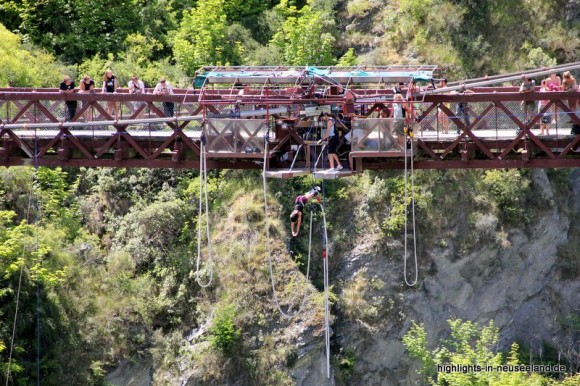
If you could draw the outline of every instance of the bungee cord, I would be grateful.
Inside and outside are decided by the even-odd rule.
[[[213,257],[211,247],[209,212],[207,182],[207,166],[206,141],[206,136],[202,133],[200,144],[200,161],[199,200],[198,223],[197,255],[196,264],[196,281],[200,287],[205,288],[209,287],[211,285],[213,278]],[[205,193],[205,216],[207,245],[207,249],[209,261],[209,279],[207,283],[203,283],[200,278],[201,256],[201,236],[202,210],[203,196]]]
[[[413,135],[412,126],[414,122],[414,109],[411,96],[410,112],[410,118],[406,118],[409,128],[404,131],[404,194],[405,214],[404,237],[404,280],[407,286],[415,286],[418,280],[418,265],[417,258],[416,235],[415,206],[414,168],[413,161]],[[412,281],[408,281],[407,268],[408,235],[408,173],[410,176],[411,184],[411,204],[412,222],[413,244],[413,253],[415,269],[414,279]],[[408,146],[410,149],[410,157],[407,156]],[[410,164],[410,174],[408,172],[408,164]],[[411,83],[410,90],[414,87]],[[412,91],[410,93],[412,96]]]
[[[36,222],[38,223],[41,217],[41,211],[38,194],[34,192],[35,183],[38,181],[38,170],[39,166],[38,161],[38,143],[37,130],[35,127],[34,134],[34,139],[35,151],[34,155],[35,163],[35,171],[32,177],[32,181],[29,193],[26,217],[27,224],[30,224],[30,215],[34,195],[36,206]],[[24,267],[24,261],[20,267],[18,283],[16,294],[15,311],[12,331],[10,343],[9,355],[7,364],[6,379],[5,385],[8,386],[10,382],[13,355],[16,332],[16,327],[20,303],[20,297]],[[40,385],[40,287],[38,281],[37,283],[37,354],[37,384]],[[38,251],[38,235],[36,231],[35,236],[35,250]]]
[[[294,317],[302,312],[303,306],[305,305],[307,297],[307,293],[305,293],[298,310],[294,313],[287,313],[282,310],[276,289],[276,284],[274,276],[273,267],[272,254],[270,242],[269,213],[267,198],[267,182],[266,173],[267,157],[269,149],[268,139],[270,134],[266,133],[265,140],[264,160],[262,178],[263,176],[263,188],[265,212],[266,243],[268,258],[270,280],[272,288],[274,301],[278,310],[283,317],[288,319]],[[308,281],[310,268],[311,252],[312,229],[313,215],[311,211],[310,222],[309,249],[306,278]]]
[[[329,273],[328,260],[330,255],[330,251],[328,247],[328,240],[326,219],[324,207],[322,203],[319,203],[321,210],[323,222],[323,262],[324,290],[324,301],[325,323],[325,335],[326,357],[327,378],[330,378],[330,317],[329,294]]]

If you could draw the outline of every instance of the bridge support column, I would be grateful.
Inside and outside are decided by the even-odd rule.
[[[57,151],[57,155],[59,160],[62,161],[66,161],[70,159],[71,152],[70,148],[66,147],[59,147]]]
[[[7,161],[9,158],[9,149],[5,147],[0,147],[0,160],[5,161]]]
[[[180,162],[182,159],[182,151],[178,149],[177,149],[173,151],[172,150],[171,159],[174,162]]]
[[[525,150],[522,150],[521,155],[522,155],[522,159],[524,162],[528,162],[529,160],[529,153],[527,149],[523,149]]]
[[[115,161],[122,161],[124,157],[124,150],[122,149],[116,149],[114,152],[114,157]]]

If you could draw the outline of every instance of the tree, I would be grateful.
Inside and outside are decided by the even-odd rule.
[[[235,313],[235,309],[233,305],[228,305],[223,308],[218,310],[211,327],[208,332],[211,334],[210,341],[212,346],[220,350],[226,355],[231,354],[233,350],[240,340],[242,335],[240,329],[236,327],[234,321]]]
[[[556,59],[552,58],[547,54],[540,47],[536,47],[538,48],[531,49],[528,55],[528,61],[527,66],[528,68],[549,67],[555,66],[557,63]]]
[[[332,65],[337,61],[332,52],[335,39],[331,32],[335,26],[332,16],[321,11],[315,11],[308,4],[299,10],[294,6],[288,6],[285,1],[278,6],[279,12],[287,16],[281,28],[273,37],[269,44],[277,47],[281,53],[284,64],[299,66],[304,65]]]
[[[20,37],[10,32],[0,23],[0,86],[5,87],[9,85],[14,86],[41,87],[52,86],[54,87],[61,75],[66,69],[56,63],[53,56],[39,49],[31,47],[27,47],[21,44]]]
[[[499,332],[491,320],[487,326],[481,327],[470,321],[463,321],[459,319],[448,320],[451,331],[450,339],[442,340],[442,344],[433,350],[427,350],[427,335],[423,325],[413,322],[412,326],[403,338],[403,342],[412,357],[421,361],[422,367],[418,372],[432,385],[461,386],[498,386],[502,385],[521,386],[540,386],[547,385],[550,380],[545,376],[525,370],[517,371],[499,371],[497,366],[521,366],[522,364],[518,356],[518,345],[514,342],[506,359],[501,352],[495,352],[499,336]],[[568,385],[565,379],[562,383],[553,381],[552,385]]]
[[[357,58],[353,48],[349,48],[345,54],[340,58],[337,64],[337,65],[342,66],[355,66],[357,63]]]
[[[180,27],[177,31],[173,40],[173,52],[177,62],[185,71],[190,76],[203,65],[235,65],[240,63],[240,49],[239,44],[229,45],[227,33],[228,29],[227,22],[227,17],[224,11],[224,0],[201,0],[193,10],[185,12]]]
[[[29,41],[43,47],[65,61],[71,63],[79,63],[85,59],[98,53],[105,55],[109,53],[117,54],[123,51],[125,38],[132,33],[141,33],[152,41],[159,41],[165,46],[168,31],[176,28],[175,12],[172,12],[171,6],[179,6],[164,0],[13,0],[4,7],[0,6],[0,16],[7,15],[0,20],[10,20],[9,28],[18,31]]]

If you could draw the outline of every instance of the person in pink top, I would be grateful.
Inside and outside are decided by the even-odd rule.
[[[550,113],[546,112],[542,116],[540,126],[540,135],[545,135],[543,134],[549,135],[549,130],[551,118]],[[541,85],[540,92],[546,92],[551,91],[548,85],[548,79],[543,79]],[[548,104],[548,100],[540,100],[538,107],[538,113],[541,113],[542,109]]]
[[[561,80],[559,76],[558,77],[556,73],[552,73],[546,80],[546,87],[547,87],[549,91],[560,91],[561,89]]]

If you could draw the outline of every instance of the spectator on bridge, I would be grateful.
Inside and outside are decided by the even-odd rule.
[[[111,69],[107,69],[103,76],[103,80],[102,93],[115,93],[118,87],[118,81]],[[107,101],[107,109],[108,113],[114,115],[115,120],[118,120],[118,110],[116,107],[116,101]]]
[[[319,143],[323,141],[328,140],[328,148],[327,148],[330,167],[329,171],[339,171],[343,169],[338,156],[337,149],[340,141],[340,137],[338,131],[335,126],[335,122],[334,118],[327,113],[322,113],[319,119],[326,123],[325,137],[319,141]]]
[[[395,120],[394,127],[394,131],[397,135],[401,149],[402,149],[405,143],[405,128],[407,125],[407,119],[410,118],[410,110],[408,102],[406,102],[402,94],[398,93],[394,94],[392,106],[393,117]]]
[[[560,91],[561,89],[561,85],[562,83],[560,78],[556,73],[552,73],[546,80],[546,84],[549,91]]]
[[[399,82],[394,88],[393,86],[392,92],[393,90],[393,94],[403,94],[403,92],[402,88],[403,88],[405,84],[403,82]]]
[[[444,134],[448,134],[449,126],[449,118],[447,114],[440,108],[438,108],[438,112],[437,117],[438,119],[438,123],[440,123],[442,127],[442,133]],[[441,88],[446,88],[447,86],[447,79],[443,78],[440,82],[438,87]],[[444,106],[448,109],[452,108],[449,102],[445,102]]]
[[[155,88],[153,92],[156,95],[173,95],[174,93],[172,87],[168,81],[163,77],[159,81]],[[174,102],[163,102],[164,113],[166,117],[172,117],[174,114]]]
[[[131,79],[128,84],[129,92],[132,94],[145,94],[145,87],[143,81],[140,80],[137,75],[132,75]]]
[[[540,136],[545,134],[549,135],[549,129],[551,120],[550,113],[546,112],[542,114],[540,129]],[[543,79],[541,85],[540,92],[549,92],[550,90],[548,84],[549,79]],[[543,108],[548,104],[548,100],[540,100],[538,106],[538,113],[540,114]]]
[[[60,83],[60,93],[71,94],[75,92],[75,85],[69,76],[63,76],[63,82]],[[65,103],[66,106],[65,111],[65,118],[64,116],[65,121],[70,121],[76,115],[77,102],[76,100],[72,101],[67,100]]]
[[[577,85],[576,79],[571,75],[570,71],[563,72],[562,90],[566,92],[572,93],[576,92],[578,88]],[[575,114],[576,106],[576,99],[569,99],[568,102],[569,107],[572,114]],[[569,122],[573,122],[570,116]]]
[[[535,100],[525,100],[521,102],[521,106],[524,113],[524,120],[526,124],[530,121],[532,115],[535,110]],[[519,92],[523,94],[530,93],[535,91],[535,82],[530,76],[524,76],[524,81],[520,87]]]
[[[312,199],[316,196],[319,203],[322,201],[318,195],[321,190],[318,186],[303,195],[296,197],[294,205],[294,209],[290,216],[292,237],[298,236],[300,229],[303,211],[305,205]]]
[[[79,93],[94,93],[95,84],[93,79],[90,78],[88,74],[85,74],[81,80],[79,84]],[[84,114],[85,123],[86,122],[88,122],[92,120],[92,113],[89,108]],[[83,108],[88,102],[83,100],[82,104]]]
[[[129,93],[138,95],[145,94],[145,87],[144,82],[139,79],[137,75],[133,74],[131,77],[131,79],[128,83],[128,85]],[[144,102],[137,102],[133,103],[133,109],[136,111],[143,103]]]
[[[464,125],[469,128],[470,122],[469,109],[468,102],[461,101],[457,103],[456,117],[464,121]],[[460,89],[455,93],[460,95],[471,94],[474,92],[468,89],[467,90],[465,83],[460,83]],[[460,134],[461,131],[459,125],[457,128],[457,134]]]

